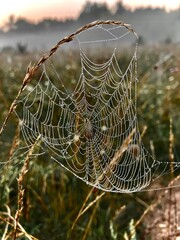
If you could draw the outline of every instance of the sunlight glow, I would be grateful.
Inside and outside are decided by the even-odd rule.
[[[131,3],[128,3],[128,0],[123,1],[124,3],[135,6],[140,6],[145,7],[149,6],[154,7],[159,7],[163,8],[162,7],[166,9],[167,10],[173,10],[179,8],[180,4],[180,1],[178,0],[170,0],[172,1],[166,0],[146,0],[148,1],[140,0],[132,0]]]
[[[7,17],[8,16],[12,14],[13,14],[17,15],[22,13],[23,15],[23,9],[29,6],[30,4],[31,6],[30,2],[28,5],[28,1],[18,0],[19,1],[5,0],[7,1],[3,1],[3,5],[2,3],[0,9],[0,14],[1,18]]]
[[[24,17],[33,21],[37,21],[43,18],[48,17],[61,19],[68,18],[76,18],[80,12],[86,2],[87,1],[81,0],[50,0],[52,1],[46,0],[25,0],[27,1],[21,0],[6,0],[1,3],[0,10],[0,25],[4,24],[7,20],[10,15],[14,15],[16,17]],[[127,0],[122,0],[123,4],[133,9],[138,6],[142,6],[145,7],[149,6],[158,7],[164,7],[168,10],[171,9],[175,9],[179,8],[180,4],[180,0],[158,0],[160,1],[154,0],[146,0],[148,1],[140,0],[132,0],[131,2]],[[110,0],[112,1],[104,0],[90,0],[90,2],[97,2],[101,3],[106,2],[109,7],[113,7],[118,0]]]

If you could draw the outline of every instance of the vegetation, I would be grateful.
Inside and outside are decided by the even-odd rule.
[[[12,115],[0,139],[0,236],[4,239],[38,239],[42,240],[71,239],[86,239],[90,240],[99,239],[175,239],[179,234],[179,223],[177,219],[180,209],[177,203],[180,199],[178,188],[167,190],[151,191],[128,194],[113,194],[94,190],[89,186],[75,177],[49,158],[48,156],[33,158],[33,153],[38,152],[38,142],[36,142],[29,153],[25,157],[20,156],[13,162],[8,162],[13,153],[21,143],[16,115]],[[138,98],[138,113],[140,132],[146,126],[148,127],[142,139],[149,150],[159,160],[172,161],[179,161],[180,151],[180,98],[179,91],[180,69],[180,61],[178,57],[180,53],[178,46],[166,44],[159,47],[147,47],[143,44],[139,50],[139,56],[138,73],[139,77]],[[35,53],[14,52],[10,51],[1,52],[0,65],[0,123],[2,124],[10,106],[22,85],[23,80],[29,62],[34,62],[39,58],[39,54]],[[70,88],[74,82],[72,76],[80,68],[77,51],[64,52],[63,61],[56,63],[56,69],[63,74]],[[164,176],[152,184],[149,189],[165,187],[169,184],[179,185],[178,171],[168,176]],[[125,64],[128,56],[127,50],[119,60]],[[3,168],[3,162],[8,164]],[[56,83],[55,77],[52,81]]]

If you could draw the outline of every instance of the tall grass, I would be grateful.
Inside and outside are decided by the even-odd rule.
[[[10,114],[6,127],[2,133],[0,141],[0,231],[1,239],[75,239],[156,239],[175,239],[179,234],[180,224],[178,220],[180,209],[177,203],[180,199],[178,187],[171,190],[151,191],[128,194],[118,194],[106,193],[93,189],[80,180],[76,178],[51,160],[48,155],[33,158],[33,153],[38,152],[38,140],[27,154],[21,155],[12,162],[8,161],[21,143],[21,137],[17,127],[18,123],[15,114]],[[139,49],[139,58],[138,73],[139,77],[138,98],[138,108],[139,126],[143,136],[144,143],[158,160],[179,161],[180,151],[180,97],[179,93],[180,75],[180,60],[178,56],[179,50],[177,46],[172,45],[156,48],[144,46]],[[34,54],[14,55],[3,53],[0,62],[0,112],[0,123],[2,124],[7,115],[16,107],[15,98],[24,87],[21,82],[29,62],[33,60]],[[180,183],[178,175],[171,166],[172,176],[165,176],[152,184],[149,188],[158,188]],[[56,63],[58,71],[63,72],[70,63],[68,59],[63,63]],[[76,52],[72,52],[73,62],[77,62],[78,56]],[[121,62],[127,62],[127,51],[121,57]],[[68,72],[67,79],[71,79],[72,70]],[[28,84],[29,79],[26,77],[23,84]],[[78,63],[74,68],[78,71]],[[33,70],[29,68],[26,74]],[[4,168],[2,162],[6,163]],[[146,125],[147,129],[143,132]]]

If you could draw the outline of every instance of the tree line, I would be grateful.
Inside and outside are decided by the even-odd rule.
[[[12,15],[9,17],[4,25],[0,30],[0,34],[17,33],[23,33],[47,31],[56,31],[54,30],[63,31],[70,31],[89,22],[99,19],[100,20],[105,20],[110,19],[119,20],[123,21],[127,23],[131,23],[136,30],[139,34],[145,41],[150,38],[150,41],[154,41],[154,39],[159,41],[169,39],[171,38],[176,41],[179,41],[180,37],[176,30],[180,28],[180,15],[179,10],[167,12],[164,8],[153,8],[149,7],[145,8],[138,8],[133,10],[129,7],[124,5],[122,1],[118,1],[113,8],[109,8],[106,3],[88,2],[85,3],[76,19],[70,18],[64,20],[56,19],[49,18],[43,19],[37,23],[32,22],[24,18],[16,18]]]
[[[88,2],[90,1],[86,2],[81,11],[76,19],[71,18],[63,20],[48,18],[42,20],[37,23],[36,24],[30,21],[23,17],[20,17],[16,19],[13,15],[9,16],[9,17],[6,22],[0,30],[2,31],[4,30],[7,32],[27,32],[39,30],[45,30],[53,28],[60,27],[63,29],[69,26],[72,26],[73,22],[75,24],[79,23],[84,24],[93,21],[97,19],[117,19],[128,18],[125,16],[131,15],[132,19],[132,16],[137,17],[137,15],[141,16],[146,15],[154,15],[158,14],[164,15],[164,14],[168,15],[168,13],[162,8],[153,8],[149,7],[145,8],[137,8],[137,9],[133,11],[130,7],[126,6],[120,1],[116,2],[115,6],[113,9],[109,8],[107,4],[106,3]]]

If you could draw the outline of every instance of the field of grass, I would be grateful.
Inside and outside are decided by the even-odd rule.
[[[28,171],[20,174],[19,185],[17,179],[21,170],[26,157],[18,157],[15,162],[7,162],[19,144],[18,133],[18,120],[15,114],[12,114],[0,139],[0,239],[38,239],[43,240],[74,239],[102,240],[141,239],[177,239],[180,234],[180,209],[178,203],[180,199],[179,187],[171,189],[124,194],[119,193],[105,193],[99,190],[93,191],[91,187],[75,177],[49,158],[48,156],[35,158],[31,157],[29,162]],[[159,161],[180,161],[180,52],[180,47],[176,45],[167,45],[165,46],[145,46],[139,47],[138,58],[138,75],[139,81],[137,95],[137,111],[140,131],[147,127],[146,131],[143,137],[143,142],[152,155]],[[2,52],[0,56],[0,127],[8,112],[9,108],[20,88],[28,65],[40,58],[41,54],[33,53],[22,55],[10,52]],[[69,52],[66,61],[56,62],[56,68],[63,76],[70,88],[74,83],[74,76],[79,67],[76,52]],[[162,177],[148,188],[156,188],[165,187],[169,184],[176,185],[180,184],[178,177],[180,170]],[[123,53],[121,61],[127,63],[127,52]],[[39,151],[36,145],[33,151]],[[84,212],[79,213],[83,206]],[[7,163],[4,168],[3,162]],[[56,78],[51,80],[55,82]]]

